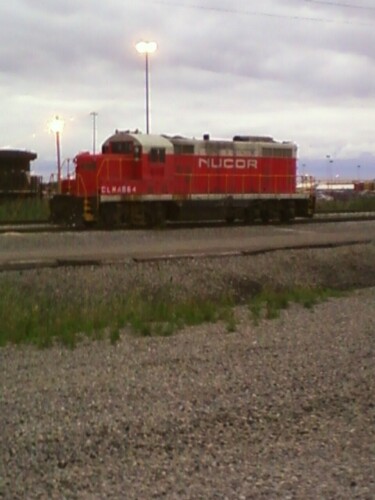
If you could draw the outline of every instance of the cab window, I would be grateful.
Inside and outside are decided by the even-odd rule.
[[[166,158],[165,149],[166,148],[151,148],[149,154],[149,161],[153,163],[165,163]]]
[[[95,171],[96,167],[96,163],[94,162],[85,162],[80,165],[81,169],[85,171]]]
[[[132,145],[133,146],[132,142],[112,142],[111,145],[111,149],[112,153],[119,154],[128,154],[132,153],[133,149]]]

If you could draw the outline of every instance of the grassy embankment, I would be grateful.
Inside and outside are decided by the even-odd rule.
[[[105,301],[97,298],[87,297],[83,302],[78,303],[67,296],[56,299],[51,293],[35,294],[23,289],[3,280],[0,284],[0,345],[11,343],[30,343],[44,348],[56,341],[73,348],[83,336],[95,339],[108,338],[113,344],[119,339],[121,328],[130,327],[134,334],[142,336],[168,336],[185,326],[201,324],[207,322],[223,321],[228,332],[234,332],[237,326],[234,311],[234,301],[228,296],[215,301],[201,300],[194,298],[180,302],[174,302],[170,293],[159,299],[145,298],[136,293],[131,293],[127,296],[114,295]],[[279,292],[265,291],[255,297],[248,297],[247,304],[250,320],[257,324],[261,318],[276,318],[281,310],[287,308],[291,302],[298,303],[308,308],[339,293],[332,290],[318,290],[296,289]]]
[[[0,222],[12,222],[16,223],[18,222],[37,221],[44,222],[49,220],[49,200],[45,198],[27,198],[29,199],[6,200],[0,201]]]

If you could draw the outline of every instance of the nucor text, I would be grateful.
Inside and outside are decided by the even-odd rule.
[[[222,168],[227,169],[257,169],[258,167],[257,160],[253,158],[247,158],[225,157],[218,157],[214,158],[212,157],[210,158],[199,158],[198,163],[199,168],[205,167],[207,168],[218,169]]]

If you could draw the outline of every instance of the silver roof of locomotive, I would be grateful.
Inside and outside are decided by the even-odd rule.
[[[195,154],[235,154],[235,152],[245,154],[261,154],[261,147],[273,147],[290,149],[291,147],[295,156],[297,147],[294,143],[285,141],[281,142],[275,140],[271,137],[265,136],[234,136],[232,140],[223,140],[211,139],[208,134],[201,139],[184,137],[179,135],[172,136],[153,134],[146,134],[142,133],[137,130],[133,131],[128,130],[124,131],[116,130],[114,134],[107,139],[104,143],[105,146],[112,142],[132,141],[136,144],[140,145],[145,153],[149,152],[151,148],[164,148],[167,154],[173,154],[175,144],[189,144],[194,145]]]

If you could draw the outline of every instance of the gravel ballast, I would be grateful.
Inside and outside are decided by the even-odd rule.
[[[184,499],[320,498],[333,499],[372,499],[375,495],[375,411],[374,407],[375,261],[375,245],[359,245],[335,249],[277,252],[259,256],[210,259],[191,259],[137,264],[131,261],[116,267],[50,269],[0,274],[0,279],[10,279],[37,294],[47,290],[58,296],[68,292],[74,301],[83,293],[100,294],[137,288],[156,294],[171,286],[178,297],[216,298],[228,291],[237,297],[235,331],[230,333],[224,322],[183,329],[170,338],[141,338],[124,329],[119,342],[112,346],[108,340],[82,342],[73,351],[57,345],[44,351],[30,346],[0,348],[1,386],[0,497],[8,499],[26,498],[133,499],[163,498]],[[257,325],[250,318],[245,299],[266,286],[278,289],[295,286],[357,289],[340,298],[333,298],[310,309],[293,304],[273,320],[262,319]]]

